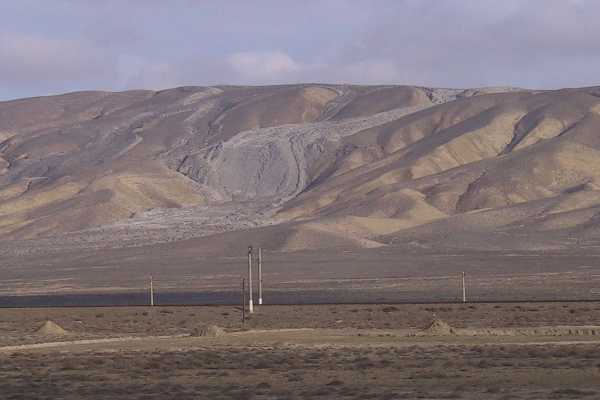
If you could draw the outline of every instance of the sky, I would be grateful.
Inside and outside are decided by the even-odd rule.
[[[600,0],[238,0],[0,0],[0,100],[85,90],[161,89],[186,85],[244,84],[254,85],[309,82],[318,83],[395,84],[460,88],[490,86],[512,86],[541,89],[599,85],[600,75]]]

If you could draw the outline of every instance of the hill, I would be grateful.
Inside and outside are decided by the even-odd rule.
[[[207,253],[224,252],[228,243],[252,242],[273,250],[293,251],[329,247],[372,248],[390,246],[439,247],[486,249],[553,249],[595,244],[600,234],[600,87],[543,91],[497,88],[459,90],[401,86],[363,86],[307,84],[259,87],[183,87],[161,91],[87,92],[0,102],[0,252],[5,255],[90,248],[136,247],[172,241]]]

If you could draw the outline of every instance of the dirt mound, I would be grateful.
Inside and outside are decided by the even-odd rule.
[[[219,337],[225,334],[225,333],[224,329],[218,326],[214,325],[207,325],[207,326],[196,328],[193,330],[192,335],[196,336],[211,337]]]
[[[431,323],[429,327],[424,332],[429,335],[439,336],[452,335],[456,334],[456,330],[447,323],[439,318],[435,318]]]
[[[68,334],[69,332],[57,324],[50,320],[47,320],[44,324],[37,329],[36,333],[38,334],[50,336],[63,336]]]

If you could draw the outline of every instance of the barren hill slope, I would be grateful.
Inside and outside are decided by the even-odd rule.
[[[329,247],[378,247],[401,243],[418,246],[554,248],[597,239],[600,204],[600,88],[531,91],[502,88],[459,90],[398,86],[359,86],[309,84],[262,87],[184,87],[162,91],[84,92],[0,103],[0,250],[6,252],[89,247],[125,247],[180,240],[207,251],[230,241],[254,241],[277,250],[296,250]]]

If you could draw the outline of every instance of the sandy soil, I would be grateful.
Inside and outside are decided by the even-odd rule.
[[[312,399],[346,398],[350,399],[449,398],[477,399],[596,398],[600,395],[599,373],[600,341],[600,305],[595,303],[523,304],[479,304],[431,306],[409,305],[268,306],[260,308],[242,328],[236,307],[166,307],[27,309],[0,309],[0,392],[5,399],[38,399],[43,398],[206,399]],[[226,328],[214,337],[197,336],[210,323]],[[55,321],[66,333],[53,326],[44,325],[47,320]]]
[[[485,342],[434,338],[406,341],[391,337],[323,334],[317,330],[296,332],[270,333],[263,332],[228,336],[224,339],[190,338],[152,338],[115,342],[95,343],[0,353],[0,385],[4,399],[63,398],[70,399],[93,398],[155,399],[298,398],[346,398],[355,399],[378,398],[463,398],[467,399],[596,398],[600,393],[597,358],[600,354],[600,342],[555,341]]]
[[[273,329],[302,328],[325,329],[426,329],[434,317],[440,318],[456,328],[513,328],[570,325],[577,326],[600,325],[600,302],[583,303],[500,303],[496,304],[392,305],[381,304],[355,305],[326,305],[262,306],[245,322],[244,329]],[[41,339],[35,331],[48,320],[54,321],[69,332],[71,337],[85,339],[112,336],[129,336],[190,334],[197,328],[211,323],[232,330],[242,329],[240,307],[228,306],[187,307],[133,307],[0,309],[0,345],[24,344],[37,342]]]

